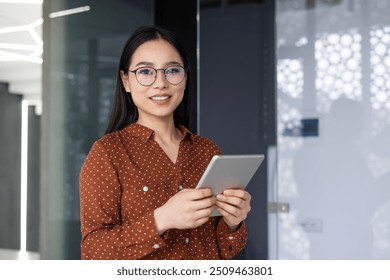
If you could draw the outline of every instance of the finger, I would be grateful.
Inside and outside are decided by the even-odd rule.
[[[188,195],[190,200],[197,200],[202,199],[204,198],[213,196],[213,193],[211,189],[207,188],[202,188],[204,189],[193,189],[189,190]]]
[[[223,192],[223,195],[229,196],[233,196],[238,197],[245,200],[250,200],[251,198],[250,194],[246,191],[241,189],[228,189]]]
[[[232,217],[232,215],[220,207],[216,206],[216,210],[224,217],[227,218]]]
[[[224,202],[232,205],[238,207],[243,207],[245,204],[245,200],[241,199],[242,198],[231,196],[219,195],[216,197],[218,202]]]
[[[191,228],[194,228],[201,225],[209,220],[211,214],[214,209],[214,205],[213,207],[202,209],[192,213],[191,216],[190,220],[191,222],[187,225]]]
[[[218,207],[216,208],[223,217],[225,221],[229,227],[232,226],[236,227],[238,225],[244,220],[244,217],[237,217],[228,212],[221,208]]]
[[[207,208],[212,207],[214,206],[216,202],[216,198],[213,196],[209,197],[208,197],[201,199],[193,201],[190,203],[193,205],[193,209],[195,210],[199,210]]]
[[[212,212],[215,208],[215,206],[211,206],[211,207],[206,208],[196,211],[194,215],[195,219],[197,220],[205,218],[209,218]]]
[[[227,212],[220,208],[217,208],[217,209],[221,214],[223,217],[225,222],[228,226],[231,231],[236,231],[240,224],[243,220],[239,218],[237,218],[231,215]]]
[[[211,188],[207,187],[206,187],[196,190],[199,191],[201,195],[205,197],[212,196],[213,196],[213,192]]]
[[[223,202],[218,201],[217,200],[216,205],[219,208],[217,209],[222,209],[223,211],[228,213],[228,214],[233,216],[236,217],[240,216],[241,212],[240,209],[233,205]]]
[[[200,219],[196,220],[196,221],[193,226],[192,228],[196,228],[200,226],[209,221],[209,216],[205,216],[207,217],[204,217]]]
[[[183,197],[187,200],[193,201],[213,196],[212,191],[209,189],[184,189],[175,194]]]

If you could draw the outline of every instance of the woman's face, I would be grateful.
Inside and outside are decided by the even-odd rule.
[[[150,85],[146,86],[141,84],[137,81],[135,73],[129,72],[142,67],[151,67],[155,69],[165,69],[172,66],[184,66],[179,53],[170,43],[162,39],[157,39],[146,42],[138,47],[131,59],[131,63],[129,66],[129,71],[126,73],[121,72],[122,83],[127,92],[131,94],[133,102],[138,109],[138,121],[141,122],[144,120],[152,120],[156,118],[163,119],[168,121],[173,120],[173,112],[182,101],[187,77],[186,77],[178,84],[171,84],[166,79],[163,71],[157,71],[157,76],[155,81]]]

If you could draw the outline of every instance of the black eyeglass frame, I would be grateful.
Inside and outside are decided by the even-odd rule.
[[[157,74],[160,70],[164,71],[164,77],[165,79],[169,84],[176,85],[180,84],[185,78],[189,69],[179,65],[174,65],[176,66],[170,66],[166,68],[156,69],[152,67],[148,66],[144,66],[137,68],[133,70],[127,69],[127,72],[130,72],[134,74],[138,83],[141,85],[145,86],[149,86],[153,84],[156,80],[157,78]],[[137,74],[136,72],[141,69],[149,69],[147,68],[152,69],[156,72],[153,82],[149,84],[142,84],[138,79]],[[180,82],[176,83],[174,83],[170,82],[167,78],[166,70],[170,69],[171,68],[180,68],[184,70],[184,74],[183,78]]]

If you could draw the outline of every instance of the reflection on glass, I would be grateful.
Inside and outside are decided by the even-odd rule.
[[[327,112],[332,101],[344,96],[354,100],[362,100],[361,73],[361,36],[356,29],[345,32],[323,34],[319,35],[315,43],[315,59],[317,64],[316,75],[317,107],[318,112]]]
[[[380,206],[377,210],[372,219],[372,225],[374,237],[373,250],[373,259],[388,259],[390,254],[390,200],[385,204]]]
[[[278,113],[278,176],[279,200],[291,203],[291,213],[279,215],[279,256],[283,259],[390,259],[390,150],[387,145],[390,141],[390,2],[381,0],[367,2],[363,0],[349,1],[343,0],[332,2],[326,1],[278,0],[277,21],[278,62],[277,77],[278,91],[277,95]],[[295,128],[298,132],[302,118],[314,118],[319,120],[319,137],[303,137],[298,133],[293,133]],[[366,14],[371,15],[366,21],[362,18]]]
[[[284,250],[283,254],[282,259],[300,259],[304,260],[310,258],[309,250],[310,242],[305,232],[301,228],[297,226],[297,211],[286,214],[279,214],[279,223],[281,227],[280,245]]]
[[[278,61],[277,72],[278,90],[291,97],[292,98],[297,98],[302,99],[303,83],[303,65],[301,60],[293,59],[284,59]]]

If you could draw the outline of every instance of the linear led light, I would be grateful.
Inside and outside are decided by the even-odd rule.
[[[28,187],[28,145],[29,141],[28,136],[29,128],[28,115],[30,106],[35,106],[36,111],[41,115],[42,106],[42,102],[35,100],[28,100],[24,99],[22,102],[21,123],[21,183],[20,188],[21,192],[20,201],[20,244],[19,259],[28,259],[27,250],[27,225]]]
[[[20,50],[24,50],[29,51],[27,50],[34,51],[38,48],[37,47],[36,45],[25,44],[21,44],[5,43],[0,43],[0,49],[5,49]]]
[[[0,28],[0,34],[7,33],[17,32],[20,31],[24,31],[32,29],[42,24],[44,19],[40,18],[29,24],[25,25],[16,26],[3,28]]]
[[[5,0],[0,0],[0,3],[4,3],[17,4],[43,4],[43,0],[7,0],[9,1]]]
[[[86,12],[90,10],[90,6],[84,6],[82,7],[81,7],[70,9],[65,10],[51,13],[49,14],[49,18],[53,18],[65,16],[79,13]]]
[[[23,61],[35,63],[42,64],[42,58],[38,57],[34,57],[30,55],[26,55],[13,53],[0,50],[0,61]],[[41,53],[42,55],[42,51],[39,53],[35,52],[34,54],[40,55]]]

